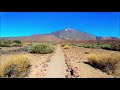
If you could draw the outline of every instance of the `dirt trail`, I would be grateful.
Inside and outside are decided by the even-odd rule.
[[[29,76],[29,78],[65,78],[66,75],[68,75],[68,79],[69,78],[74,78],[74,75],[73,77],[71,77],[69,70],[67,73],[66,70],[68,69],[67,65],[70,65],[72,68],[73,70],[76,66],[77,67],[76,72],[75,70],[76,74],[75,72],[74,74],[76,78],[77,75],[79,79],[80,78],[113,78],[113,76],[109,75],[107,75],[107,74],[103,72],[98,69],[96,69],[89,65],[83,62],[87,62],[87,59],[85,55],[84,55],[82,50],[76,49],[75,52],[73,48],[72,51],[68,50],[64,50],[63,48],[63,52],[60,46],[59,44],[58,46],[55,53],[51,55],[39,55],[37,56],[38,57],[34,56],[32,61],[31,59],[33,65],[32,66],[31,72]],[[83,57],[84,57],[83,59],[79,59],[81,55]],[[67,60],[66,62],[65,64],[65,60]],[[64,56],[65,53],[65,58]]]
[[[60,45],[58,45],[56,52],[51,58],[51,60],[49,64],[48,65],[46,78],[65,78],[67,66],[65,63],[65,61],[64,52],[63,54],[61,47],[60,49]]]

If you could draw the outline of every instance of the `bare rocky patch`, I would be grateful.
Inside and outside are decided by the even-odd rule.
[[[100,70],[99,69],[95,69],[95,68],[83,62],[88,62],[87,55],[89,54],[84,53],[88,51],[89,50],[85,48],[73,47],[68,48],[70,49],[66,49],[62,48],[63,51],[65,55],[65,59],[68,67],[67,73],[68,71],[68,75],[66,75],[66,77],[71,78],[112,78],[115,76],[108,75]],[[92,51],[92,53],[97,51],[97,53],[101,52],[103,51],[95,49],[93,50],[94,49],[89,49],[90,54]]]

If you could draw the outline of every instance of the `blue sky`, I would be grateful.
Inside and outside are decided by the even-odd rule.
[[[0,35],[1,37],[18,36],[27,36],[35,34],[45,34],[56,31],[61,30],[63,30],[67,28],[71,28],[82,31],[82,32],[86,32],[97,36],[110,36],[119,37],[120,39],[120,12],[0,12]]]

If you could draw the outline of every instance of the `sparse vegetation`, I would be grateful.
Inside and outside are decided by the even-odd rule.
[[[120,45],[108,44],[89,44],[79,45],[75,44],[74,46],[82,47],[87,48],[99,48],[103,49],[116,51],[120,51]]]
[[[13,40],[13,44],[14,43],[22,44],[22,42],[18,40]]]
[[[14,41],[10,40],[0,40],[0,47],[13,47],[22,46],[22,42],[18,40],[12,40]]]
[[[71,48],[67,45],[66,45],[62,48],[67,49]]]
[[[30,66],[31,66],[29,59],[30,61],[30,56],[25,54],[13,54],[15,55],[11,55],[7,57],[5,62],[1,63],[0,72],[0,77],[5,78],[22,78],[27,76],[30,70]]]
[[[48,41],[50,42],[44,42],[44,43],[52,45],[56,45],[58,43],[56,42]]]
[[[9,47],[12,43],[12,41],[8,40],[0,40],[0,46],[3,47]]]
[[[120,72],[120,53],[115,52],[117,53],[113,52],[115,53],[111,52],[113,53],[109,52],[108,53],[94,54],[89,54],[88,59],[90,64],[95,67],[101,69],[103,71],[107,72],[109,74],[116,74],[116,72],[120,74],[119,70]]]
[[[102,49],[111,50],[111,45],[109,44],[103,44],[101,47]]]
[[[81,67],[78,65],[82,64],[83,66],[83,71],[84,69],[84,65],[89,67],[94,70],[96,70],[93,68],[96,68],[101,69],[97,71],[100,72],[102,71],[107,73],[106,75],[108,74],[112,74],[112,76],[114,76],[118,75],[119,78],[120,74],[120,57],[119,53],[120,49],[120,45],[118,44],[96,43],[66,43],[61,42],[62,51],[65,53],[65,58],[67,58],[69,64],[68,66]],[[29,59],[28,60],[24,62],[24,59],[23,61],[18,59],[21,54],[21,52],[23,53],[27,53],[31,55],[34,57],[32,57],[33,61],[36,60],[35,62],[38,63],[37,59],[38,60],[42,60],[41,58],[37,57],[40,55],[44,58],[45,56],[47,61],[47,59],[50,53],[54,52],[55,49],[58,44],[59,43],[49,42],[37,42],[23,43],[23,46],[21,47],[15,47],[18,46],[21,44],[19,41],[13,41],[9,40],[9,41],[2,42],[2,44],[4,47],[1,47],[1,55],[6,56],[3,58],[1,59],[5,60],[5,62],[0,64],[1,65],[0,70],[0,77],[5,78],[13,78],[26,77],[30,75],[31,78],[33,74],[29,74],[30,70],[31,63],[34,64],[34,62],[30,62],[29,63]],[[91,76],[86,76],[87,77],[104,77],[104,72],[103,76],[97,76],[97,75],[96,71],[98,70],[92,72],[90,71],[87,69],[85,69],[84,73],[91,73],[89,74],[93,73],[93,75]],[[6,55],[8,54],[12,54],[8,58]],[[15,56],[13,55],[16,53],[19,53],[19,56],[18,54]],[[16,59],[9,58],[11,57],[16,57]],[[114,50],[115,51],[110,51],[110,50]],[[31,53],[36,53],[34,54],[30,54]],[[6,45],[7,46],[9,47],[6,48]],[[35,68],[33,67],[32,67],[33,69]],[[106,50],[101,50],[104,49]],[[15,51],[15,53],[14,52],[12,51]],[[27,57],[30,58],[29,56]],[[88,60],[87,58],[88,55]],[[87,64],[89,63],[90,65]],[[35,55],[39,55],[37,56]],[[95,75],[96,72],[96,76]],[[94,48],[96,49],[93,49]],[[32,72],[32,69],[31,70]],[[42,76],[42,73],[41,74]]]
[[[93,46],[88,44],[86,44],[82,47],[87,48],[93,48]]]
[[[55,48],[47,44],[43,43],[33,43],[32,45],[27,48],[28,52],[33,53],[46,54],[48,54],[54,52]]]

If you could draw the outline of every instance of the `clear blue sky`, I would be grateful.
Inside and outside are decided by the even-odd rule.
[[[63,30],[67,28],[71,28],[85,32],[98,36],[112,36],[119,37],[120,39],[120,12],[0,12],[0,34],[2,37],[15,36],[23,36],[37,34],[45,34],[56,31],[61,30]]]

